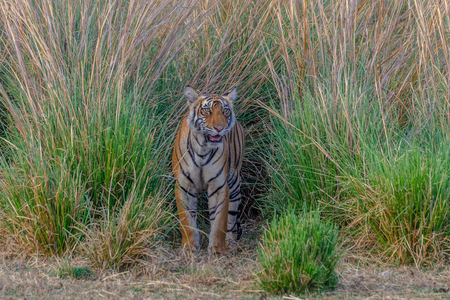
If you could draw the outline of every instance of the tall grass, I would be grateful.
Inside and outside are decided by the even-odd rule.
[[[337,0],[323,1],[272,1],[256,0],[198,1],[192,0],[124,1],[14,0],[0,3],[0,98],[8,119],[2,143],[1,188],[2,227],[31,251],[59,254],[74,250],[84,251],[96,265],[122,266],[136,260],[152,246],[166,223],[168,210],[161,210],[161,203],[172,199],[168,161],[175,131],[187,108],[181,92],[186,83],[204,92],[222,92],[237,85],[240,96],[235,109],[248,133],[243,171],[244,193],[250,199],[263,197],[263,213],[281,213],[288,204],[301,210],[321,204],[324,216],[336,220],[352,239],[355,249],[373,249],[390,259],[421,264],[443,249],[447,236],[447,182],[445,170],[449,137],[450,54],[449,7],[445,0],[432,2],[409,0],[385,2]]]
[[[2,80],[7,88],[2,100],[10,113],[10,128],[6,141],[8,149],[2,159],[2,208],[6,216],[3,226],[7,225],[13,234],[30,248],[41,252],[60,255],[75,249],[76,244],[91,243],[93,232],[102,242],[103,253],[121,253],[119,257],[137,258],[143,247],[150,247],[156,240],[155,232],[160,232],[165,213],[161,208],[165,188],[160,176],[167,172],[163,163],[168,145],[162,134],[167,125],[166,117],[170,117],[171,110],[164,115],[157,115],[150,109],[158,103],[147,102],[144,97],[163,71],[161,66],[170,61],[169,53],[178,51],[184,43],[173,43],[182,37],[181,28],[165,22],[168,18],[184,21],[183,10],[167,1],[145,2],[110,1],[102,2],[43,1],[38,4],[32,1],[18,1],[9,6],[2,4],[3,33],[8,37],[1,42],[7,54],[2,69]],[[114,243],[100,237],[111,232],[110,226],[114,226]],[[100,258],[118,265],[122,262],[114,255]],[[84,247],[93,251],[98,255],[98,248]],[[120,233],[116,228],[125,228]]]
[[[82,251],[98,266],[119,267],[137,259],[153,245],[166,224],[168,210],[163,210],[161,204],[171,198],[171,187],[166,179],[170,173],[168,166],[174,133],[186,107],[181,95],[182,88],[187,82],[202,91],[221,92],[238,85],[242,97],[237,107],[242,122],[253,124],[256,108],[249,109],[247,97],[267,90],[268,65],[260,49],[261,42],[273,26],[271,4],[265,1],[226,1],[222,2],[188,1],[87,1],[49,0],[39,2],[18,0],[1,3],[1,42],[0,78],[2,102],[7,109],[9,121],[4,142],[5,151],[0,171],[3,175],[1,203],[5,216],[3,226],[29,250],[61,255],[69,251]],[[246,170],[257,182],[258,171],[249,157]],[[58,213],[51,210],[54,205]]]
[[[277,6],[277,18],[283,33],[279,40],[286,50],[284,71],[280,73],[272,69],[272,77],[281,101],[281,106],[273,102],[265,107],[272,112],[273,138],[278,155],[265,154],[271,160],[273,192],[266,205],[269,211],[281,211],[287,201],[301,209],[318,203],[322,204],[327,216],[339,222],[359,242],[351,248],[372,250],[393,261],[420,265],[446,248],[441,244],[448,240],[448,175],[444,170],[448,162],[447,147],[449,140],[449,77],[450,63],[449,48],[450,34],[448,24],[450,11],[446,1],[428,2],[406,0],[391,2],[349,1],[291,1]]]
[[[422,149],[409,145],[405,147],[401,147],[397,153],[389,153],[381,157],[380,151],[372,151],[368,148],[366,156],[367,162],[367,177],[364,185],[358,184],[353,185],[355,197],[351,199],[353,213],[359,217],[364,216],[366,224],[376,236],[380,244],[380,252],[387,257],[398,263],[413,263],[417,266],[427,263],[432,263],[434,258],[443,258],[442,250],[448,251],[450,195],[450,179],[448,174],[449,154],[448,142],[434,149],[430,147]],[[361,219],[355,223],[361,223]]]

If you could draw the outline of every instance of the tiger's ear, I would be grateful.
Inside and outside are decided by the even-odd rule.
[[[188,85],[184,88],[184,94],[185,96],[188,100],[189,104],[193,104],[198,98],[198,94],[197,93],[193,88]]]
[[[237,89],[235,88],[233,89],[228,91],[221,96],[223,96],[228,99],[231,103],[234,103],[235,99],[236,101],[237,95]]]

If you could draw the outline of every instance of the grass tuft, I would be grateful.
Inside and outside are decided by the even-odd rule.
[[[63,258],[57,259],[55,265],[56,263],[57,274],[61,279],[65,279],[69,277],[80,280],[85,280],[94,279],[95,276],[89,268],[84,266],[73,266],[73,262],[67,257],[68,258]]]
[[[328,221],[324,222],[320,220],[319,212],[305,213],[300,216],[293,212],[288,212],[281,216],[275,216],[263,237],[261,247],[258,252],[259,261],[263,270],[258,275],[259,284],[264,290],[278,294],[291,293],[300,293],[317,289],[323,289],[335,286],[337,282],[337,276],[335,272],[335,268],[340,255],[337,248],[338,233],[335,226]]]

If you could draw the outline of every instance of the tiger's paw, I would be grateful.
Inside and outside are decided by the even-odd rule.
[[[227,253],[226,247],[222,246],[208,246],[208,253],[211,255],[222,255]]]

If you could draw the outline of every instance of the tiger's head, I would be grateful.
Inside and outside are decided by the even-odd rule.
[[[198,94],[191,86],[186,86],[184,90],[184,94],[188,101],[190,109],[187,121],[188,126],[193,130],[204,134],[207,144],[212,145],[222,142],[222,138],[231,130],[235,123],[235,116],[233,110],[233,105],[234,101],[237,97],[236,88],[227,92],[222,95],[216,94]]]

